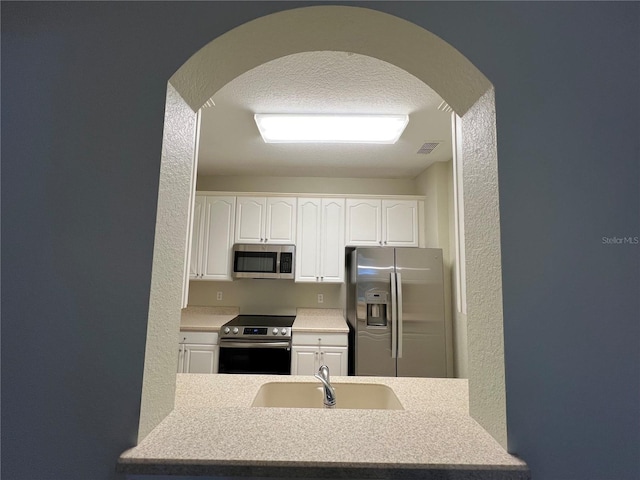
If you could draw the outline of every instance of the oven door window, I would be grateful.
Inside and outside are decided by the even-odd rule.
[[[251,252],[239,251],[241,252],[236,252],[234,262],[234,271],[238,273],[276,273],[278,252]]]
[[[284,348],[227,348],[220,346],[219,369],[219,373],[238,374],[262,374],[285,375],[290,374],[291,362],[291,350]]]

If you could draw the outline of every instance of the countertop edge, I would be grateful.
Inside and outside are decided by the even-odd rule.
[[[333,333],[348,334],[349,330],[348,323],[339,309],[300,309],[295,316],[295,320],[292,326],[292,333]],[[213,313],[209,315],[211,319],[209,324],[200,319],[195,321],[191,318],[183,314],[180,325],[180,331],[185,332],[219,332],[222,326],[237,315],[228,313]],[[190,307],[193,309],[204,309],[209,307]],[[205,316],[200,312],[200,317]]]
[[[160,463],[157,459],[133,460],[120,458],[117,463],[116,469],[117,473],[147,475],[205,475],[280,478],[305,478],[372,479],[400,479],[413,480],[417,479],[450,480],[531,480],[530,471],[527,465],[481,465],[465,464],[461,465],[423,464],[368,464],[312,462],[270,462],[260,461],[242,462],[211,460],[176,460]]]

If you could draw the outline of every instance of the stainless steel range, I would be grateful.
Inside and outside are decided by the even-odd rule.
[[[221,327],[219,342],[220,355],[219,360],[219,373],[244,374],[290,374],[291,368],[291,328],[296,316],[248,315],[239,315]]]

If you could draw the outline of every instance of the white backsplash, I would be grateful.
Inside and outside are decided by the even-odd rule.
[[[243,279],[226,282],[191,281],[189,289],[189,305],[220,307],[229,306],[238,306],[241,314],[295,315],[298,308],[323,309],[344,309],[346,290],[343,284],[297,283],[287,280],[265,280]],[[323,302],[318,304],[318,294],[322,294]],[[217,300],[220,291],[223,300]]]

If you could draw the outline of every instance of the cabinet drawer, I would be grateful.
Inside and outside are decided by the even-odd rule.
[[[339,333],[335,332],[327,333],[322,332],[314,333],[307,332],[301,333],[292,332],[292,345],[297,346],[297,345],[316,346],[320,345],[343,346],[348,346],[348,337],[347,333]]]
[[[179,343],[191,344],[214,345],[218,343],[218,332],[189,332],[181,331],[179,338]]]

